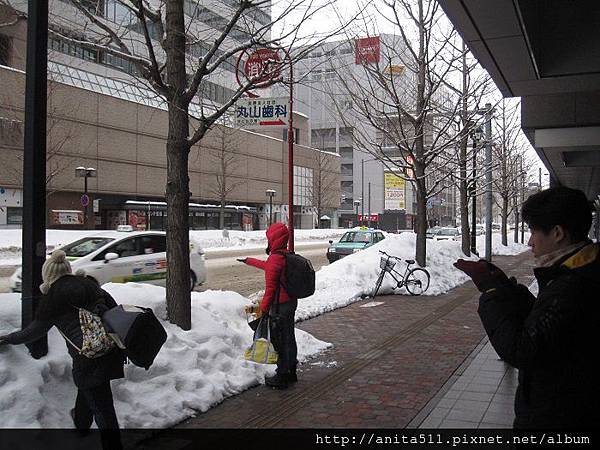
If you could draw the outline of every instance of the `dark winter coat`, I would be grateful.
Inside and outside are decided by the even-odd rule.
[[[25,329],[5,336],[9,344],[20,344],[32,342],[44,336],[54,325],[79,348],[82,343],[82,335],[79,320],[79,313],[77,308],[84,308],[101,315],[102,309],[111,308],[117,305],[114,299],[94,281],[82,276],[65,275],[53,283],[48,292],[40,301],[36,314],[35,320]],[[76,386],[83,389],[97,386],[109,380],[124,377],[123,371],[124,357],[122,352],[116,348],[103,356],[93,359],[80,355],[72,345],[65,341],[69,353],[73,360],[73,379]]]
[[[245,262],[249,265],[259,268],[265,271],[265,292],[259,308],[265,313],[268,313],[270,307],[276,299],[277,295],[277,289],[280,288],[279,297],[279,303],[286,303],[291,299],[282,284],[284,280],[286,261],[285,254],[287,251],[287,246],[289,235],[286,225],[279,223],[274,223],[267,229],[266,234],[270,251],[270,255],[266,261],[253,258],[247,258]]]
[[[566,256],[549,268],[536,268],[534,272],[539,284],[539,293],[537,299],[522,285],[506,286],[482,295],[480,299],[479,314],[491,342],[500,357],[519,370],[519,382],[515,400],[515,428],[586,429],[597,427],[600,422],[600,383],[596,369],[600,328],[600,245],[591,243],[571,254]]]

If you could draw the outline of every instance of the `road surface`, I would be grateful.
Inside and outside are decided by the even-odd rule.
[[[236,258],[251,257],[263,259],[268,258],[263,250],[246,250],[231,252],[207,252],[208,281],[205,285],[196,289],[202,291],[211,289],[216,290],[229,290],[237,292],[245,296],[249,296],[264,289],[264,272],[258,269],[236,261]],[[315,271],[328,264],[326,254],[329,244],[318,244],[296,245],[296,252],[311,260]]]
[[[248,296],[264,289],[264,275],[263,271],[238,262],[235,258],[251,257],[264,259],[268,258],[263,249],[246,249],[235,250],[216,250],[207,252],[208,281],[205,285],[196,288],[196,291],[215,290],[229,290],[237,292],[244,296]],[[316,243],[296,244],[296,252],[311,260],[315,271],[328,264],[326,254],[329,243]],[[10,268],[0,272],[0,293],[9,291],[8,278],[14,270],[14,266]]]

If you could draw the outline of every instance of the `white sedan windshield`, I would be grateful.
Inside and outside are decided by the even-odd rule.
[[[60,249],[65,252],[67,257],[82,257],[87,255],[93,252],[102,247],[115,239],[110,238],[92,237],[87,238],[83,238],[65,246]]]

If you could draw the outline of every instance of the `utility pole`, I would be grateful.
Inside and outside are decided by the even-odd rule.
[[[370,229],[371,225],[371,182],[368,182],[368,226]]]
[[[492,187],[492,143],[491,130],[492,108],[491,104],[487,103],[485,106],[486,111],[485,118],[486,151],[485,155],[486,159],[486,217],[485,258],[488,262],[492,261],[492,207],[493,202]]]
[[[361,215],[363,218],[363,222],[364,220],[364,197],[365,199],[364,192],[364,158],[362,158],[361,161],[361,201],[362,199],[361,206]]]

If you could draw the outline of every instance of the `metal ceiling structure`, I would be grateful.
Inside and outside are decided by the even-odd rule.
[[[583,190],[591,201],[600,194],[600,40],[597,35],[600,24],[600,2],[596,0],[439,0],[440,4],[475,56],[488,72],[505,97],[522,97],[521,110],[522,128],[555,182]]]

